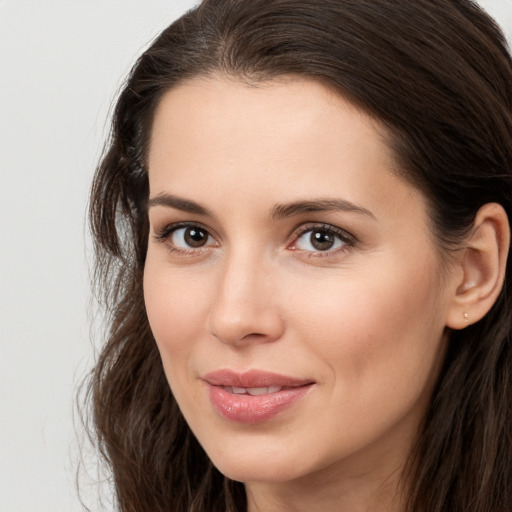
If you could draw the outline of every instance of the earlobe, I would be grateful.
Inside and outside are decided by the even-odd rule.
[[[455,283],[451,306],[449,307],[446,325],[453,329],[462,329],[478,321],[486,315],[497,299],[503,286],[506,265],[510,241],[510,229],[507,215],[502,206],[495,203],[489,203],[480,208],[476,216],[470,236],[466,242],[457,266],[463,271],[457,273],[459,280]]]

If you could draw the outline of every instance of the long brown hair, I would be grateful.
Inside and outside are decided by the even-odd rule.
[[[503,35],[493,21],[471,0],[206,0],[168,27],[136,62],[119,97],[113,118],[111,136],[93,182],[90,207],[90,219],[97,257],[95,279],[107,311],[108,337],[90,379],[90,395],[98,446],[112,472],[116,498],[121,512],[239,512],[247,509],[243,484],[227,480],[215,469],[184,421],[167,383],[145,311],[142,283],[149,225],[145,207],[148,197],[146,156],[154,111],[165,91],[193,77],[222,74],[253,83],[285,75],[300,75],[326,84],[385,125],[403,177],[419,188],[428,199],[434,234],[445,251],[469,230],[478,209],[487,202],[499,202],[512,217],[512,65]],[[444,365],[408,467],[407,484],[410,512],[504,512],[512,510],[512,317],[512,278],[510,259],[504,289],[490,313],[482,321],[461,331],[452,332]]]

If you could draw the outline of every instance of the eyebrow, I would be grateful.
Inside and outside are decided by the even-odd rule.
[[[278,219],[299,215],[306,213],[321,212],[330,212],[337,211],[352,212],[365,215],[375,220],[375,216],[370,210],[345,200],[333,198],[320,198],[318,199],[301,201],[285,204],[279,204],[274,206],[271,213],[271,219]]]
[[[212,216],[212,213],[205,207],[193,201],[166,193],[162,193],[148,200],[147,207],[148,209],[155,206],[162,206],[172,208],[186,212],[206,216]]]
[[[316,199],[300,201],[283,204],[276,204],[272,209],[270,216],[271,219],[276,220],[299,215],[306,213],[341,211],[362,214],[371,218],[376,219],[373,213],[367,209],[345,200],[333,198],[320,198]],[[179,210],[190,213],[206,216],[213,216],[212,212],[204,206],[191,200],[165,193],[161,193],[154,197],[149,199],[147,205],[148,209],[155,206],[162,206]]]

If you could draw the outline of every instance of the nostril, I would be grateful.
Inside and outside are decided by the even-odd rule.
[[[275,341],[282,336],[284,325],[277,311],[267,310],[261,311],[246,311],[244,315],[232,316],[229,317],[220,315],[219,311],[212,313],[209,320],[209,331],[214,337],[223,343],[237,345],[241,344],[264,343]]]

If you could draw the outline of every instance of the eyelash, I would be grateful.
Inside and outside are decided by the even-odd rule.
[[[330,224],[318,223],[303,224],[298,228],[295,229],[291,236],[292,242],[287,244],[286,247],[291,250],[303,253],[307,258],[319,258],[332,257],[345,252],[353,248],[356,243],[355,237],[347,232]],[[182,222],[165,226],[154,235],[155,240],[166,245],[168,250],[172,253],[185,256],[194,255],[198,255],[211,246],[186,249],[166,243],[171,235],[179,229],[188,228],[199,228],[207,233],[209,238],[215,239],[208,229],[199,223],[186,222]],[[293,247],[303,236],[310,232],[321,232],[333,236],[344,244],[341,247],[333,250],[328,249],[324,251],[319,250],[315,251],[304,250]]]

